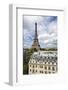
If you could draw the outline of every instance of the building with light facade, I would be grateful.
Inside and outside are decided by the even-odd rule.
[[[39,52],[34,52],[31,57],[28,64],[29,70],[29,74],[47,74],[56,73],[57,71],[57,51],[37,51]]]

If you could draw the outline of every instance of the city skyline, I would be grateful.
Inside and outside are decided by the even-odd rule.
[[[24,24],[23,22],[24,37],[24,48],[31,48],[35,34],[35,22],[37,22],[37,27],[38,37],[39,43],[42,49],[43,48],[57,48],[57,16],[33,16],[29,15],[31,16],[26,15],[24,17],[23,15],[23,20]]]

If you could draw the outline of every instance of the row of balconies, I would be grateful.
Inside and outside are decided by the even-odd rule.
[[[35,60],[31,60],[30,59],[29,64],[41,64],[52,65],[57,65],[57,61],[39,61]]]
[[[31,65],[30,63],[29,68],[29,69],[33,68],[37,69],[41,69],[45,70],[43,69],[47,70],[51,70],[55,68],[56,70],[57,66],[58,65],[40,65],[42,64],[38,65]]]

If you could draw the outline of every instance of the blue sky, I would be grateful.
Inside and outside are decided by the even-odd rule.
[[[26,15],[24,17],[23,15],[23,20],[24,24],[23,22],[24,37],[24,48],[31,48],[33,41],[35,33],[35,22],[37,22],[37,27],[38,37],[41,48],[54,48],[55,47],[56,49],[57,45],[57,16],[33,16],[29,15],[31,16]]]

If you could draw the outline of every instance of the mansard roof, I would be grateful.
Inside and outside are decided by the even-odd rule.
[[[51,62],[49,61],[54,62],[52,61],[56,62],[57,58],[57,51],[37,51],[39,52],[34,52],[32,56],[31,55],[31,59],[35,59],[34,60],[42,62],[42,61],[45,62]]]

